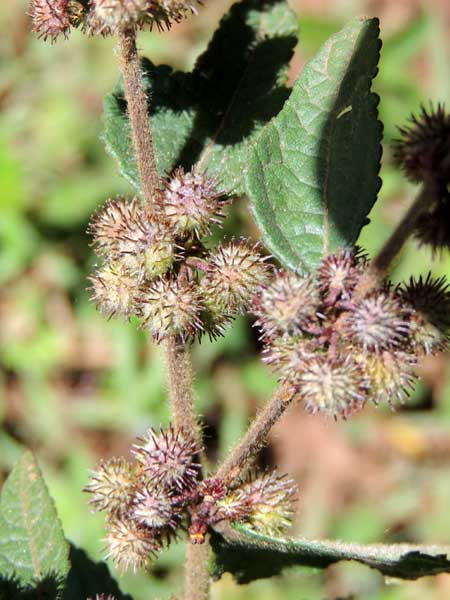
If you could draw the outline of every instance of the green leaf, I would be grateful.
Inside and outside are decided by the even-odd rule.
[[[339,561],[356,561],[375,569],[388,577],[413,580],[423,576],[434,575],[450,571],[450,547],[398,544],[358,544],[335,541],[318,541],[303,539],[296,541],[276,539],[257,534],[242,527],[232,529],[228,529],[223,533],[215,532],[211,539],[215,557],[212,567],[212,575],[217,579],[225,572],[230,572],[239,583],[247,583],[255,579],[271,577],[280,573],[286,567],[295,566],[305,566],[323,569]]]
[[[29,597],[55,598],[62,587],[69,571],[69,546],[64,536],[54,505],[33,455],[27,450],[22,455],[5,482],[2,491],[0,501],[0,590],[17,589],[17,596],[10,596],[20,598],[19,591],[25,596],[31,589],[35,595]],[[37,596],[38,590],[41,595]]]
[[[106,595],[111,594],[117,600],[132,600],[131,596],[121,593],[120,589],[117,583],[110,574],[106,564],[101,562],[99,563],[94,562],[83,550],[79,549],[72,545],[70,549],[70,561],[72,566],[67,580],[66,589],[64,600],[80,600],[88,597],[93,598],[102,593]]]
[[[228,14],[223,18],[206,51],[198,60],[192,73],[177,72],[166,66],[154,66],[148,61],[143,62],[147,92],[150,102],[153,135],[158,168],[161,174],[172,170],[180,164],[187,168],[197,163],[212,175],[217,174],[225,188],[235,192],[242,191],[242,174],[246,159],[248,143],[256,138],[262,126],[280,111],[289,93],[285,85],[288,66],[297,38],[298,27],[295,16],[283,0],[245,0],[233,6]],[[106,97],[104,109],[104,138],[107,149],[117,161],[122,174],[138,189],[139,184],[123,92],[120,86],[114,93]]]
[[[382,127],[377,118],[378,97],[371,91],[371,81],[376,74],[380,49],[379,28],[377,19],[355,19],[341,31],[330,38],[312,60],[306,65],[282,111],[264,130],[250,152],[246,180],[246,186],[256,220],[270,251],[289,268],[297,270],[309,270],[315,268],[323,255],[354,243],[376,198],[381,182],[378,176],[380,166]]]

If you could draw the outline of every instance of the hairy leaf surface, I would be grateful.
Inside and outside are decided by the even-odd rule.
[[[280,111],[290,92],[284,85],[287,79],[287,70],[297,38],[298,27],[296,17],[283,0],[244,0],[232,7],[229,13],[223,18],[206,51],[198,60],[192,73],[175,72],[168,66],[155,66],[147,60],[143,62],[158,169],[162,176],[180,164],[187,168],[197,163],[211,175],[218,175],[224,187],[233,192],[242,192],[242,179],[249,142],[255,139],[264,124]],[[104,110],[104,137],[107,149],[117,161],[123,175],[139,190],[139,183],[123,91],[120,87],[106,98]]]
[[[284,568],[296,565],[319,568],[323,568],[340,561],[356,561],[375,569],[387,576],[397,578],[413,580],[424,576],[450,572],[450,547],[397,544],[373,544],[367,545],[325,540],[321,541],[302,539],[296,541],[280,540],[257,534],[242,527],[229,529],[224,533],[214,533],[212,540],[215,557],[212,570],[213,577],[219,578],[224,572],[230,572],[239,583],[247,583],[255,579],[271,577],[280,573]]]
[[[297,270],[310,270],[315,268],[324,254],[355,243],[375,201],[380,185],[379,173],[381,152],[382,127],[377,115],[378,98],[371,90],[372,79],[376,75],[380,49],[378,20],[357,18],[328,40],[313,59],[306,65],[283,109],[262,132],[250,152],[246,183],[254,214],[268,248],[287,267]]]

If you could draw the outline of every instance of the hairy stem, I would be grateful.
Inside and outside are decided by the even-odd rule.
[[[436,197],[436,184],[430,182],[424,184],[419,194],[413,203],[372,262],[370,268],[357,286],[355,293],[355,298],[362,298],[378,285],[385,277],[393,261],[405,243],[412,234],[419,219],[430,206]]]
[[[193,402],[192,379],[192,369],[189,351],[185,344],[178,340],[176,336],[169,336],[164,342],[168,388],[172,414],[175,426],[191,433],[196,441],[201,441],[201,434]]]
[[[215,476],[230,481],[235,478],[264,444],[268,433],[272,427],[286,410],[292,402],[294,395],[294,391],[291,385],[285,383],[276,392],[272,398],[258,415],[252,423],[243,438],[231,452],[229,456],[221,466]]]
[[[210,579],[208,569],[209,560],[211,549],[208,536],[204,543],[199,545],[194,545],[188,542],[186,557],[185,574],[186,587],[184,600],[208,600],[210,591]]]
[[[120,66],[124,81],[125,94],[129,119],[130,121],[137,164],[142,191],[149,214],[154,214],[157,210],[156,200],[160,190],[160,182],[157,169],[150,123],[148,113],[148,102],[144,87],[138,54],[136,46],[136,31],[127,29],[119,34],[119,44]]]
[[[201,444],[202,438],[201,431],[193,402],[192,379],[192,369],[189,349],[175,336],[170,336],[164,343],[167,377],[172,414],[176,427],[188,432]],[[185,600],[207,600],[209,596],[210,582],[208,565],[210,546],[207,538],[203,545],[194,545],[188,541],[185,568]]]

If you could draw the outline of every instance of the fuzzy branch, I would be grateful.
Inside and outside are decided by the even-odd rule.
[[[294,391],[291,385],[285,384],[278,389],[273,397],[255,419],[242,439],[237,445],[219,469],[216,476],[230,481],[235,478],[264,444],[268,433],[272,427],[286,410],[292,402],[294,395]]]
[[[407,240],[413,233],[419,219],[428,209],[436,197],[436,185],[433,181],[424,184],[419,194],[413,203],[372,262],[370,268],[364,277],[362,277],[355,292],[355,298],[360,298],[365,296],[383,280],[387,273],[392,263]]]

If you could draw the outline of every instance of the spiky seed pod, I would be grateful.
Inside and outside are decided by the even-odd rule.
[[[367,261],[364,256],[356,254],[354,250],[342,249],[335,254],[329,255],[322,260],[318,270],[318,287],[324,299],[324,305],[331,306],[338,300],[349,300],[364,270]]]
[[[366,350],[378,352],[385,349],[394,348],[408,342],[409,328],[409,320],[411,311],[399,297],[390,291],[381,291],[377,290],[354,305],[353,309],[344,314],[342,321],[342,331],[344,335],[348,335],[351,342],[360,346]]]
[[[164,496],[161,492],[156,493],[154,489],[150,489],[147,487],[137,491],[134,498],[133,507],[131,513],[135,520],[149,528],[156,529],[160,529],[167,528],[173,531],[176,529],[178,523],[175,511],[171,503],[169,498]]]
[[[127,510],[135,494],[137,483],[136,475],[132,466],[129,462],[122,458],[113,458],[107,461],[101,461],[95,470],[91,473],[91,482],[82,490],[92,495],[89,501],[90,505],[94,511],[107,511],[112,514],[123,512]]]
[[[91,597],[87,598],[87,600],[115,600],[117,599],[113,596],[109,594],[108,595],[103,593],[99,594],[96,594],[95,599]]]
[[[85,32],[91,35],[99,34],[104,36],[113,34],[119,31],[131,28],[142,29],[146,28],[151,29],[155,26],[160,30],[169,29],[172,23],[179,21],[190,13],[196,12],[193,4],[177,0],[91,0],[91,12],[85,26]]]
[[[224,207],[229,201],[225,193],[220,190],[216,179],[207,177],[205,173],[198,172],[194,169],[187,172],[180,166],[165,183],[164,201],[163,205],[167,219],[176,235],[184,237],[192,232],[199,238],[207,234],[213,225],[220,223],[224,215]]]
[[[391,407],[398,403],[402,404],[409,395],[412,390],[417,379],[415,372],[416,361],[414,355],[401,351],[396,350],[391,352],[386,350],[378,354],[365,352],[355,357],[368,380],[368,395],[370,400],[376,405],[384,401],[388,402]]]
[[[312,276],[303,277],[291,271],[278,271],[274,279],[261,293],[255,301],[254,312],[258,319],[255,325],[260,327],[264,337],[269,338],[280,336],[296,335],[302,333],[303,328],[310,323],[319,307],[319,295]]]
[[[90,277],[92,294],[91,298],[101,312],[110,318],[122,315],[127,319],[136,311],[136,300],[140,290],[141,282],[121,261],[116,260],[107,263],[102,267],[96,271],[94,275]]]
[[[411,307],[410,330],[410,335],[414,345],[424,353],[429,354],[447,349],[449,344],[450,314],[450,289],[445,277],[433,279],[430,272],[425,279],[421,276],[417,280],[411,277],[408,283],[398,287],[397,291],[405,303]]]
[[[130,201],[120,198],[109,200],[99,213],[92,220],[88,230],[93,236],[93,244],[98,254],[109,257],[117,257],[132,271],[146,275],[152,278],[165,274],[171,267],[176,257],[175,245],[172,234],[163,223],[150,220],[144,208],[136,198]]]
[[[262,355],[263,362],[269,365],[275,372],[280,374],[280,380],[296,382],[308,365],[310,360],[314,358],[318,350],[317,339],[308,339],[301,335],[294,335],[286,338],[284,337],[273,339],[264,349]]]
[[[63,35],[66,39],[70,31],[71,23],[71,16],[69,10],[69,0],[32,0],[30,4],[29,13],[32,20],[32,31],[45,41],[49,38],[53,44],[59,36]]]
[[[367,379],[359,366],[350,355],[332,360],[326,355],[318,355],[315,359],[311,360],[307,367],[298,379],[298,394],[299,400],[303,401],[304,407],[307,412],[314,414],[319,412],[334,418],[346,418],[361,409],[367,400]]]
[[[107,537],[105,538],[107,553],[105,557],[107,559],[111,558],[116,568],[120,568],[124,572],[131,568],[134,573],[143,568],[148,564],[149,560],[155,557],[161,546],[158,540],[149,529],[141,525],[131,518],[121,519],[117,518],[107,521],[106,528]]]
[[[260,244],[251,244],[243,240],[233,241],[216,249],[208,255],[208,269],[200,284],[200,291],[206,307],[211,313],[219,319],[245,313],[250,306],[252,301],[259,289],[267,280],[269,276],[269,267],[266,263],[267,257],[263,257],[260,252]]]
[[[124,243],[130,237],[135,238],[135,232],[138,228],[137,223],[139,219],[140,211],[139,200],[134,197],[131,201],[124,198],[117,198],[115,199],[109,199],[93,217],[88,227],[88,233],[92,235],[94,248],[97,254],[101,256],[109,256],[117,253],[120,249],[120,243]]]
[[[210,340],[215,340],[220,337],[225,335],[226,329],[233,322],[233,317],[230,315],[218,313],[211,313],[208,309],[201,312],[201,318],[203,325],[204,331],[203,333],[208,335]],[[201,339],[201,331],[199,334],[199,339]]]
[[[278,536],[284,534],[291,524],[294,511],[294,501],[299,489],[294,481],[285,476],[279,476],[274,472],[270,472],[244,484],[239,488],[242,504],[249,507],[245,520],[253,530],[271,536]]]
[[[247,520],[251,514],[253,506],[245,493],[241,489],[237,489],[229,493],[222,499],[217,501],[215,514],[213,516],[214,520],[217,522],[225,520],[232,522],[237,522]]]
[[[420,246],[424,245],[430,247],[434,255],[450,248],[450,193],[446,190],[442,192],[440,200],[433,204],[431,208],[419,217],[414,231],[414,235]]]
[[[441,104],[435,108],[431,105],[428,112],[423,106],[420,116],[411,116],[411,126],[400,128],[401,138],[394,143],[394,154],[397,160],[402,166],[408,178],[415,182],[427,180],[431,177],[445,184],[450,182],[450,116]]]
[[[182,278],[166,277],[152,281],[141,288],[139,307],[140,313],[143,318],[143,327],[150,330],[155,341],[160,342],[169,336],[176,335],[184,342],[203,331],[203,326],[200,316],[203,308],[196,283]]]
[[[196,486],[200,467],[194,460],[200,449],[197,443],[187,434],[170,426],[165,432],[162,428],[158,434],[154,429],[149,429],[143,438],[138,438],[138,443],[133,446],[132,453],[142,466],[149,489],[163,488],[170,493],[177,493],[191,489]]]

